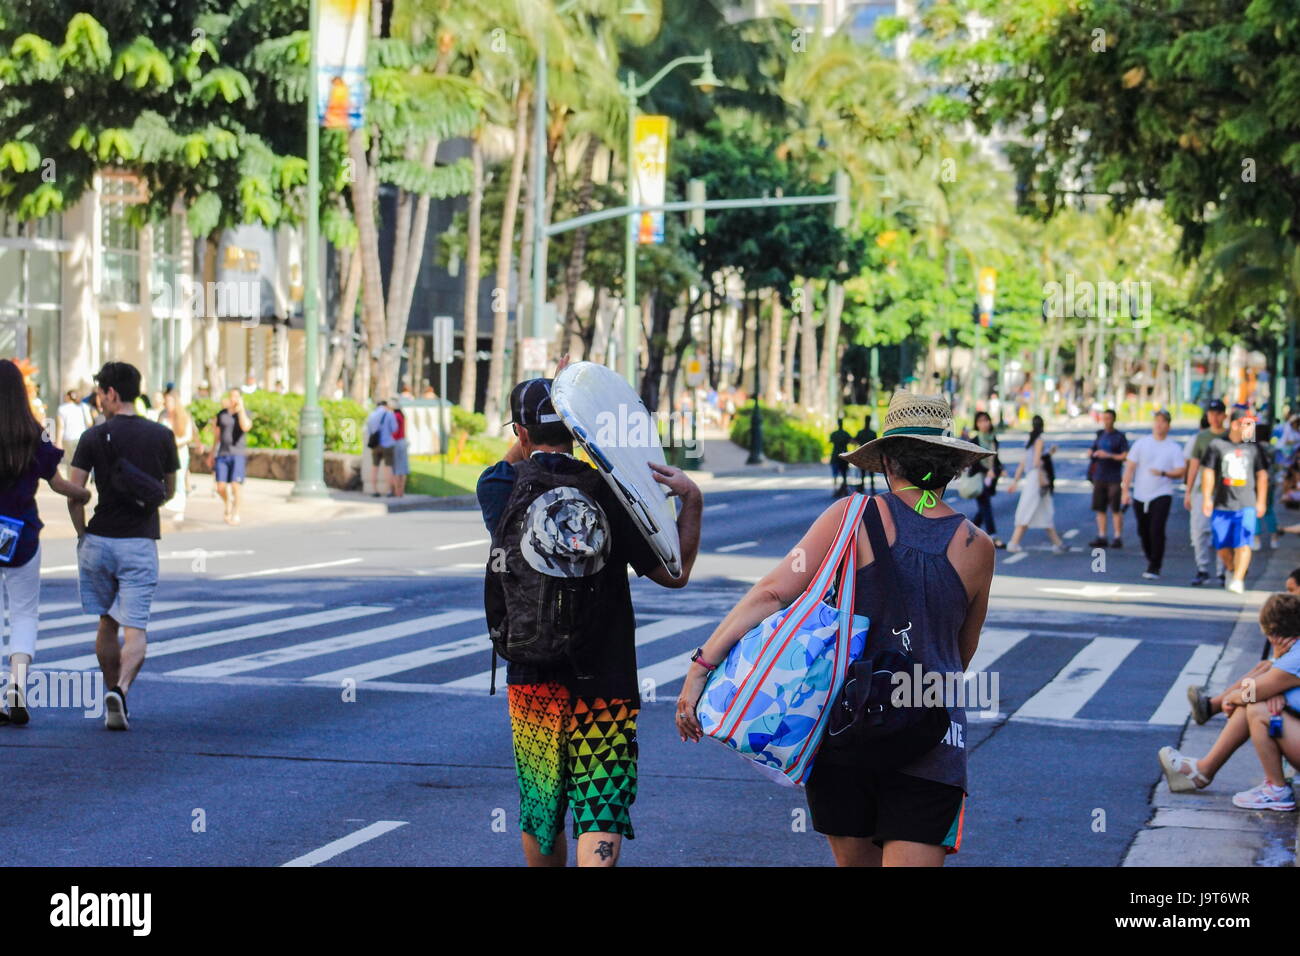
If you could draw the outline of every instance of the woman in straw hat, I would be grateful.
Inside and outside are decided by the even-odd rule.
[[[1069,550],[1054,527],[1053,476],[1050,454],[1045,453],[1043,438],[1044,422],[1041,416],[1035,415],[1032,420],[1032,428],[1026,444],[1026,452],[1008,489],[1008,493],[1014,493],[1023,477],[1025,484],[1018,502],[1014,519],[1015,529],[1006,550],[1013,553],[1023,550],[1021,542],[1028,527],[1045,529],[1053,545],[1053,551],[1061,555]]]
[[[880,437],[843,456],[864,471],[883,473],[890,489],[867,507],[878,508],[899,581],[898,591],[883,586],[864,525],[858,529],[855,611],[878,621],[887,610],[908,616],[911,653],[927,674],[962,673],[975,653],[987,608],[996,551],[989,537],[941,500],[945,486],[970,464],[991,454],[977,445],[953,437],[951,408],[945,398],[898,391],[893,395]],[[875,771],[854,766],[855,752],[820,751],[806,787],[814,828],[826,836],[838,866],[939,866],[960,844],[966,783],[965,710],[945,700],[951,724],[948,734],[925,755],[897,770]],[[694,712],[710,670],[722,662],[741,637],[769,615],[790,605],[809,585],[833,541],[850,499],[841,499],[823,512],[789,555],[750,590],[697,653],[677,702],[676,723],[683,741],[703,737]]]

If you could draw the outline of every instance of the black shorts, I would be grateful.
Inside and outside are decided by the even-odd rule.
[[[826,761],[817,761],[806,784],[806,795],[815,831],[830,836],[870,838],[879,846],[892,839],[945,847],[949,853],[958,852],[962,836],[965,793],[960,787],[919,778],[897,771],[869,771],[846,767]]]
[[[1122,492],[1120,482],[1094,482],[1092,494],[1091,510],[1102,514],[1108,510],[1115,512],[1121,512]]]

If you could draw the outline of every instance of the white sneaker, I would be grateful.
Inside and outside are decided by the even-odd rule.
[[[1024,549],[1022,545],[1008,543],[1005,549],[1009,554],[1021,553]]]
[[[1239,594],[1244,593],[1244,584],[1241,580],[1234,578],[1229,578],[1226,584],[1226,588],[1229,592]]]
[[[1266,781],[1251,789],[1234,794],[1231,802],[1239,808],[1284,811],[1296,811],[1296,805],[1292,789],[1288,786],[1276,787]]]
[[[1141,575],[1143,579],[1152,580],[1156,580],[1160,579],[1160,575],[1161,574],[1147,570],[1149,571],[1144,571]]]

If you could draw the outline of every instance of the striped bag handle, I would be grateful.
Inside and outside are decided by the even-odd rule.
[[[752,669],[745,677],[719,723],[715,736],[729,736],[735,732],[762,680],[794,634],[825,596],[836,573],[840,569],[851,546],[855,543],[858,523],[868,500],[867,496],[855,493],[851,497],[842,517],[834,540],[812,581],[802,594],[789,607],[777,627],[771,633]],[[851,620],[851,614],[840,622],[841,634],[846,629],[845,620]],[[730,727],[727,720],[735,713]]]

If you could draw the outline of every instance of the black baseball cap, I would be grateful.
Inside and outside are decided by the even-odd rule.
[[[1210,401],[1206,408],[1207,412],[1226,412],[1226,407],[1223,401],[1218,399]]]
[[[560,416],[556,413],[551,400],[551,390],[552,380],[545,378],[534,378],[518,383],[512,390],[510,397],[511,418],[505,424],[517,424],[525,428],[532,428],[537,426],[561,421]]]

